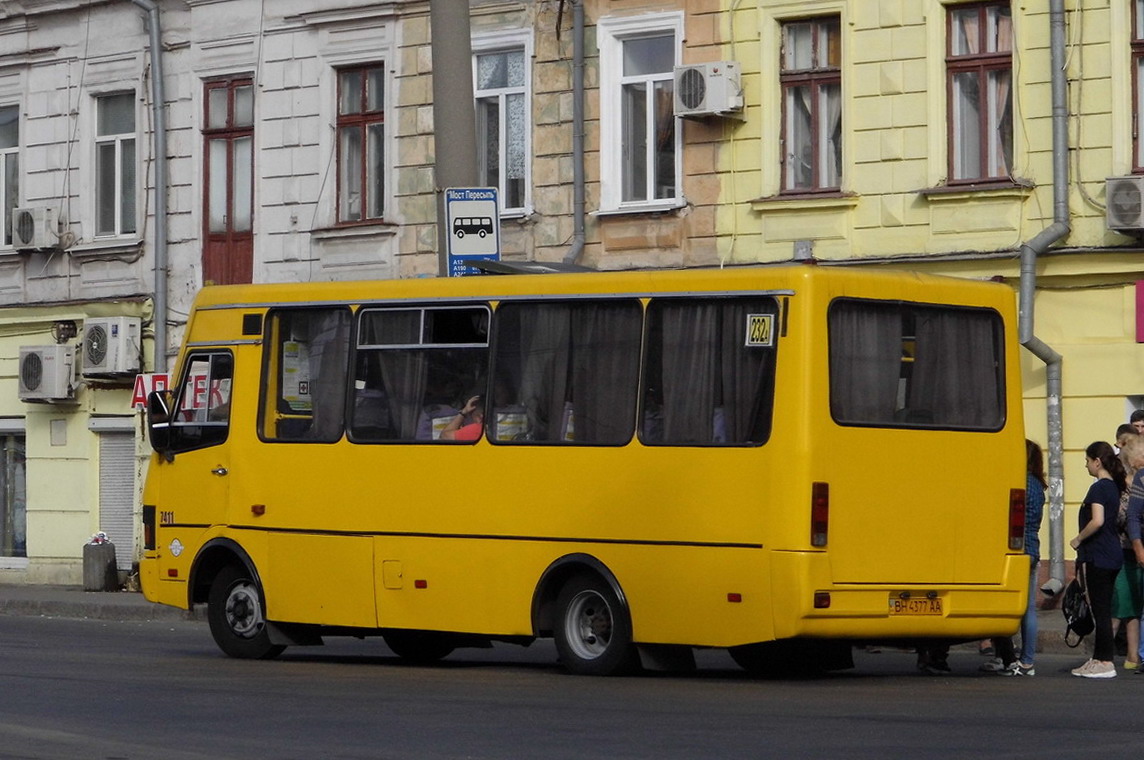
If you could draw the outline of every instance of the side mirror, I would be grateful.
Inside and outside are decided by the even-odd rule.
[[[163,454],[170,460],[172,430],[170,426],[172,394],[168,391],[153,391],[148,395],[147,406],[147,426],[149,439],[152,447],[156,452]]]

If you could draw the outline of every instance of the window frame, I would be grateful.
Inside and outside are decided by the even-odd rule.
[[[495,185],[488,183],[486,171],[481,167],[482,135],[483,118],[481,109],[477,108],[476,113],[478,136],[478,160],[479,182],[485,185],[497,187],[500,201],[500,214],[502,218],[526,216],[532,213],[532,132],[533,126],[532,109],[533,39],[531,30],[515,30],[510,32],[488,35],[474,36],[471,42],[474,101],[475,106],[483,99],[497,98],[500,118],[499,165],[502,169],[500,181]],[[508,206],[507,178],[502,170],[507,165],[508,123],[504,116],[507,109],[507,98],[511,95],[519,95],[524,99],[525,113],[522,140],[523,144],[524,166],[522,201],[520,205]],[[522,53],[524,65],[523,85],[510,87],[479,89],[478,60],[481,56],[516,51]]]
[[[844,176],[843,136],[842,132],[844,100],[842,73],[844,56],[841,13],[821,16],[785,19],[780,23],[779,72],[779,86],[782,109],[780,132],[780,194],[840,194]],[[811,147],[811,181],[809,186],[793,186],[790,179],[790,159],[792,154],[788,147],[792,142],[788,92],[798,87],[809,87],[811,95],[811,117],[809,140]],[[838,138],[839,161],[837,183],[825,184],[821,176],[824,162],[828,157],[828,139],[822,131],[820,96],[824,88],[831,85],[837,85],[840,132]],[[804,69],[787,69],[788,32],[794,25],[810,24],[812,28],[812,66]],[[832,23],[838,42],[838,66],[819,66],[820,54],[819,42],[822,26]]]
[[[20,106],[15,104],[0,105],[0,112],[10,109],[15,113],[15,129],[16,137],[14,145],[7,147],[0,146],[0,209],[3,213],[3,221],[0,225],[0,248],[9,248],[14,246],[13,231],[11,225],[12,211],[20,205],[20,164],[19,157],[21,150],[21,129]],[[12,171],[15,183],[14,189],[8,186],[9,161],[15,165]]]
[[[203,123],[201,134],[204,142],[203,235],[252,234],[254,214],[254,162],[255,96],[256,92],[251,76],[244,75],[226,78],[209,80],[203,83]],[[251,142],[251,155],[249,184],[247,188],[249,204],[245,228],[233,228],[237,183],[235,147],[238,140],[249,138]],[[226,176],[220,179],[225,183],[225,200],[226,214],[222,229],[212,229],[212,181],[218,181],[211,169],[211,143],[220,140],[227,141]],[[212,128],[210,96],[212,91],[222,89],[227,90],[225,124]],[[236,89],[249,86],[251,93],[251,116],[249,124],[239,124],[236,119]]]
[[[140,225],[139,215],[140,159],[138,92],[132,90],[103,92],[94,96],[93,153],[93,201],[94,237],[99,238],[123,237],[138,234]],[[114,226],[110,231],[101,229],[101,167],[100,158],[101,148],[108,145],[113,146],[115,195],[114,204]],[[101,135],[99,125],[101,109],[110,98],[124,96],[131,95],[133,131]],[[124,160],[128,154],[132,158],[132,175],[129,200],[124,197],[128,184],[123,175]],[[132,216],[130,230],[125,223],[124,215],[129,208]]]
[[[1013,127],[1016,95],[1013,59],[1015,32],[1011,0],[984,0],[979,2],[948,5],[945,9],[945,39],[947,155],[947,183],[951,185],[967,185],[1012,180],[1016,132]],[[964,162],[958,160],[958,143],[963,130],[956,114],[958,102],[955,82],[958,75],[976,74],[978,89],[978,162],[972,176],[958,176],[959,169],[964,172]],[[1009,77],[1008,96],[1009,123],[1008,127],[1009,165],[991,174],[991,163],[995,155],[1002,165],[1005,161],[1005,136],[991,129],[991,122],[996,114],[999,122],[1004,120],[1005,108],[994,114],[990,107],[992,91],[989,85],[991,76],[999,72],[1007,72]],[[978,45],[981,52],[954,54],[955,14],[972,9],[978,12]],[[1008,49],[999,51],[983,51],[988,34],[990,9],[1008,9],[1010,22]]]
[[[335,128],[332,149],[336,167],[335,188],[335,225],[340,227],[370,225],[384,223],[387,215],[389,186],[387,179],[390,157],[386,116],[390,85],[386,64],[381,60],[342,65],[334,68],[334,112]],[[360,191],[360,218],[346,218],[346,200],[343,196],[346,174],[343,157],[342,136],[349,130],[360,132],[360,164],[356,173]],[[354,72],[360,74],[360,93],[361,111],[342,114],[343,92],[343,75]],[[382,152],[376,178],[370,176],[370,131],[377,126],[382,131],[377,144]],[[381,84],[380,103],[374,104],[369,101],[370,71],[377,71]],[[378,214],[371,215],[370,208],[373,203],[377,204]]]
[[[623,154],[623,84],[635,82],[637,78],[625,78],[623,74],[623,46],[626,41],[670,35],[673,39],[673,71],[652,75],[643,75],[637,79],[650,82],[674,82],[674,68],[682,63],[682,45],[684,37],[684,16],[682,12],[667,12],[624,17],[604,17],[597,22],[597,42],[600,54],[600,213],[614,213],[656,211],[675,209],[685,205],[683,190],[683,139],[678,117],[673,114],[674,194],[670,197],[623,201],[625,181]],[[654,162],[647,167],[647,189],[654,189]]]

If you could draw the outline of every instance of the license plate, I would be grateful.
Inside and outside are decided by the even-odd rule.
[[[943,615],[942,598],[913,597],[905,599],[892,595],[889,599],[889,615]]]

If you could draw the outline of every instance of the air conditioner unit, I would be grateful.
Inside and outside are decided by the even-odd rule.
[[[137,374],[141,368],[141,321],[137,317],[112,317],[90,318],[84,321],[82,351],[82,374],[86,377],[111,377]]]
[[[19,400],[31,402],[57,402],[74,400],[74,381],[75,377],[74,346],[57,344],[42,346],[24,346],[19,348],[18,385]]]
[[[700,117],[740,113],[743,107],[740,66],[737,62],[725,61],[674,67],[674,112],[677,117]]]
[[[1144,233],[1144,174],[1106,178],[1106,223],[1109,229],[1125,233]]]
[[[16,207],[11,211],[11,225],[14,248],[26,250],[35,249],[56,249],[60,247],[59,220],[58,208],[46,206]]]

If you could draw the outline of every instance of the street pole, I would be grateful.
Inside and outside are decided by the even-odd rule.
[[[432,63],[435,171],[435,188],[436,192],[438,275],[448,275],[448,231],[444,190],[451,187],[475,187],[478,183],[477,150],[468,0],[430,0],[430,35]]]

